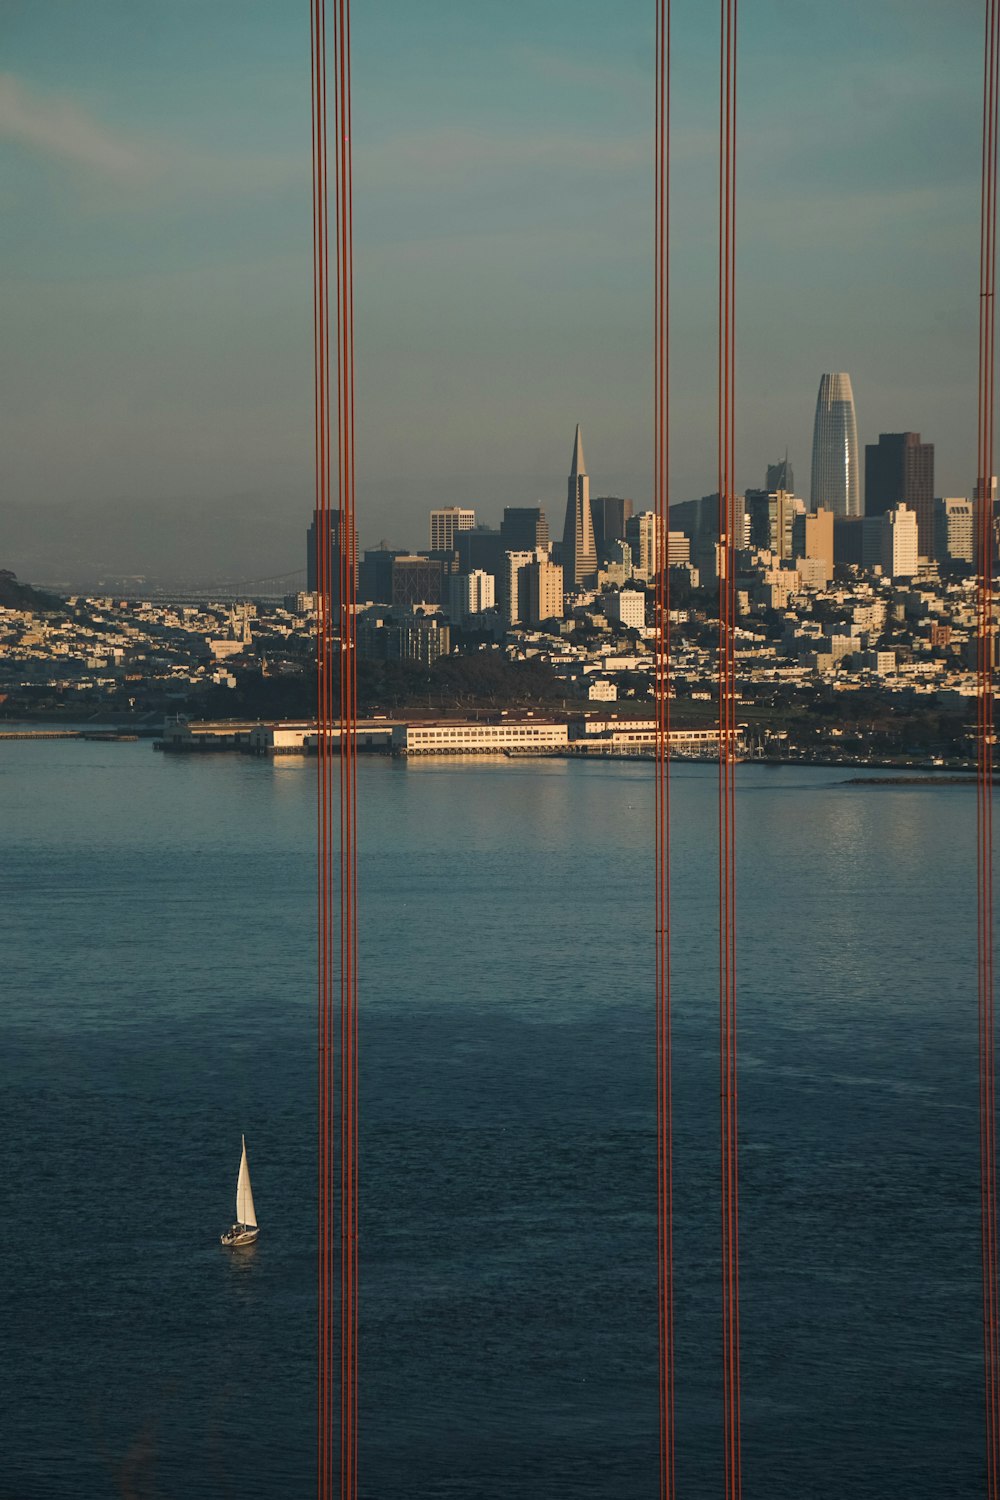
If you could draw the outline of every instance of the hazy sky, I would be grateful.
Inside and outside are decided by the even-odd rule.
[[[311,277],[308,0],[0,0],[1,498],[36,503],[134,496],[136,504],[252,491],[307,497],[311,471]],[[582,422],[593,493],[620,492],[648,504],[651,446],[653,0],[354,0],[353,19],[361,538],[423,542],[428,498],[478,500],[485,518],[540,496],[561,517],[574,422]],[[974,467],[982,0],[745,0],[740,10],[737,483],[761,483],[764,464],[790,448],[800,492],[807,492],[813,404],[821,371],[847,369],[853,377],[862,443],[884,430],[916,429],[937,445],[937,493],[967,493]],[[707,0],[675,0],[673,375],[673,498],[714,490],[717,11]]]

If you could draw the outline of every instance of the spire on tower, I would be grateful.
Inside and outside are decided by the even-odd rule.
[[[577,424],[576,429],[570,478],[575,478],[586,474],[586,470],[582,444],[580,425]]]

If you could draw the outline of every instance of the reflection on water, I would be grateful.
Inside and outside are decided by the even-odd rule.
[[[249,1285],[249,1280],[256,1272],[255,1262],[258,1251],[259,1241],[255,1241],[244,1245],[231,1247],[219,1246],[223,1253],[230,1261],[231,1272],[235,1285],[239,1288],[243,1280]]]

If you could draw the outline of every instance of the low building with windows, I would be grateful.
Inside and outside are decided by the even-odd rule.
[[[529,719],[517,720],[504,718],[492,723],[449,721],[411,722],[394,726],[392,737],[393,753],[401,755],[540,753],[556,751],[568,745],[568,724]]]

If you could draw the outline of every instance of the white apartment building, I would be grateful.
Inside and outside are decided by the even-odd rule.
[[[635,589],[621,589],[601,596],[606,616],[612,622],[627,628],[643,629],[645,625],[645,594]]]
[[[896,509],[885,513],[881,519],[881,561],[883,572],[889,577],[914,577],[918,571],[918,533],[916,512],[904,504],[900,504]]]
[[[524,621],[527,613],[527,568],[536,558],[535,551],[517,550],[505,553],[503,563],[503,578],[501,610],[504,621],[508,626],[518,625]]]
[[[654,511],[644,511],[630,517],[626,523],[626,538],[632,551],[634,573],[648,580],[654,577],[663,552],[659,518]]]
[[[479,569],[467,574],[450,575],[447,579],[447,608],[452,621],[457,623],[494,608],[496,603],[496,584],[493,575]]]

